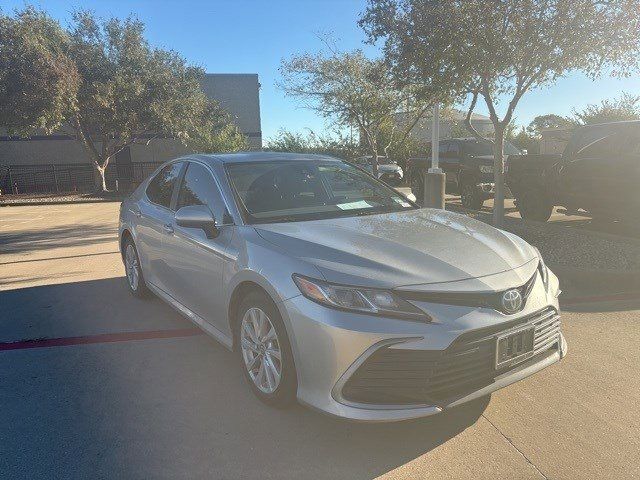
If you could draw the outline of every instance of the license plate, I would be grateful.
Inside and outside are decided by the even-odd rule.
[[[496,342],[496,369],[499,369],[511,366],[533,356],[533,352],[535,331],[535,327],[532,326],[504,334],[497,337]]]

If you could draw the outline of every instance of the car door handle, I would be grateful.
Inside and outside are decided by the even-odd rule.
[[[164,224],[163,226],[163,230],[168,234],[172,234],[174,233],[174,229],[172,225],[170,224]]]

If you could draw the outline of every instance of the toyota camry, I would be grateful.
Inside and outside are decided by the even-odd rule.
[[[568,348],[561,332],[558,301],[559,283],[536,249],[518,237],[465,216],[441,210],[422,208],[367,173],[343,161],[325,155],[254,153],[185,156],[165,163],[121,204],[119,235],[128,288],[135,297],[154,293],[236,353],[238,366],[254,394],[266,403],[281,406],[297,401],[336,416],[363,421],[392,421],[432,415],[490,393],[533,374],[562,359]]]

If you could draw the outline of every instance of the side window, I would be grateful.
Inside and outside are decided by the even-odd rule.
[[[441,158],[445,157],[445,158],[449,155],[447,155],[449,144],[449,142],[440,142],[439,145],[439,157]]]
[[[588,143],[577,152],[576,153],[576,158],[600,158],[607,159],[618,154],[620,152],[620,148],[622,137],[616,132],[612,133],[603,133],[597,138]]]
[[[452,158],[456,158],[460,157],[460,148],[458,144],[452,143],[449,148],[448,152],[448,156]]]
[[[147,196],[151,202],[165,207],[170,208],[171,201],[173,190],[179,175],[183,162],[176,162],[164,167],[150,182],[147,187],[146,192]]]
[[[208,206],[217,222],[221,224],[225,221],[226,208],[222,196],[210,171],[199,164],[189,162],[185,175],[178,194],[176,209],[193,205],[204,205]]]

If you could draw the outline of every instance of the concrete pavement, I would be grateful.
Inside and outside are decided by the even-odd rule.
[[[44,338],[77,339],[66,346],[0,350],[0,467],[4,478],[377,478],[640,478],[640,408],[640,329],[640,301],[632,295],[617,301],[586,301],[564,306],[563,328],[569,344],[568,358],[533,377],[494,394],[490,402],[480,401],[436,417],[401,424],[363,425],[336,420],[299,406],[282,411],[266,407],[252,396],[241,375],[234,355],[203,334],[184,334],[193,326],[158,299],[136,300],[127,293],[117,248],[116,231],[118,204],[103,204],[0,208],[0,328],[0,344],[22,341],[21,346],[36,345]]]

